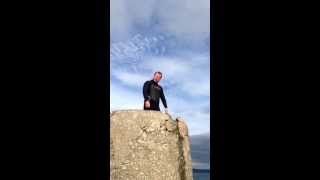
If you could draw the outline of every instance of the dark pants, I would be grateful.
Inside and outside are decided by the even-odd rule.
[[[158,103],[154,101],[150,100],[149,103],[150,101],[150,108],[145,107],[145,100],[144,103],[144,110],[153,110],[160,111],[159,103]]]

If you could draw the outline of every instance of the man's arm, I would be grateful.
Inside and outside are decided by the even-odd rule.
[[[161,90],[160,97],[163,104],[165,108],[168,108],[167,105],[166,99],[163,92],[163,91],[162,87]]]
[[[150,100],[150,93],[149,95],[150,90],[149,92],[150,86],[150,81],[146,81],[143,86],[143,95],[145,100]]]

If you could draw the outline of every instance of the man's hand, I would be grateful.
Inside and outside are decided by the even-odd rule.
[[[145,107],[150,108],[150,103],[147,99],[147,101],[145,101]]]

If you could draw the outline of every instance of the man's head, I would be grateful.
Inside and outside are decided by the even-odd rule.
[[[159,71],[155,72],[154,75],[153,80],[158,83],[161,79],[162,77],[162,73]]]

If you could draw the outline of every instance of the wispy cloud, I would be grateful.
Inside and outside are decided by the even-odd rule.
[[[210,0],[127,0],[110,0],[111,11],[110,14],[111,47],[110,52],[111,68],[110,111],[122,109],[143,109],[143,104],[142,87],[144,82],[151,79],[154,71],[162,71],[164,75],[160,84],[163,86],[169,108],[170,113],[174,118],[180,116],[186,120],[188,125],[190,135],[196,138],[191,142],[192,148],[193,167],[207,169],[209,166],[209,151],[210,115],[210,45],[209,41],[210,37]],[[205,136],[197,136],[206,132]]]
[[[142,27],[148,29],[152,32],[157,33],[159,32],[167,34],[185,42],[185,41],[202,43],[210,34],[210,0],[174,0],[176,1],[168,0],[160,0],[162,1],[154,0],[110,0],[110,6],[111,8],[110,17],[111,38],[117,41],[127,39],[136,33]]]
[[[165,41],[165,37],[160,35],[147,36],[143,36],[140,34],[136,34],[131,38],[123,42],[119,42],[113,43],[111,44],[110,53],[110,57],[113,59],[119,59],[130,58],[130,60],[135,61],[141,60],[145,54],[151,53],[155,55],[160,55],[164,53],[166,49],[164,48],[166,47],[161,44]]]
[[[118,85],[116,84],[118,83],[112,83],[111,81],[110,88],[110,103],[111,101],[110,107],[110,111],[125,109],[142,109],[143,101],[141,93],[140,93],[137,91],[130,91]]]
[[[146,80],[151,79],[151,75],[141,74],[131,72],[127,71],[119,70],[114,70],[112,73],[116,79],[117,79],[123,83],[123,84],[135,87],[143,86],[142,85]]]
[[[190,134],[197,134],[209,131],[210,119],[210,100],[210,74],[209,45],[208,40],[210,36],[209,11],[210,0],[177,0],[173,1],[169,0],[158,1],[154,0],[111,0],[110,4],[111,6],[111,47],[110,51],[111,65],[111,109],[142,109],[143,104],[142,87],[144,82],[151,79],[154,71],[162,71],[164,75],[163,79],[160,83],[164,89],[170,111],[173,116],[182,116],[188,123],[190,130]]]
[[[160,55],[143,51],[141,60],[127,58],[125,51],[117,51],[118,55],[111,58],[112,63],[111,70],[112,83],[111,86],[111,108],[115,109],[124,108],[142,108],[142,87],[144,82],[151,79],[153,72],[160,70],[164,75],[163,79],[160,83],[164,88],[167,99],[168,105],[173,116],[181,116],[185,118],[189,125],[191,134],[197,134],[209,131],[210,119],[210,112],[203,109],[208,108],[210,104],[209,100],[210,96],[210,81],[209,77],[210,73],[209,64],[209,56],[206,54],[196,52],[183,54],[171,55],[162,54]],[[157,46],[156,43],[150,43],[148,49],[155,48],[152,46]],[[129,41],[126,43],[129,44],[133,42]],[[124,48],[126,44],[122,43]]]

